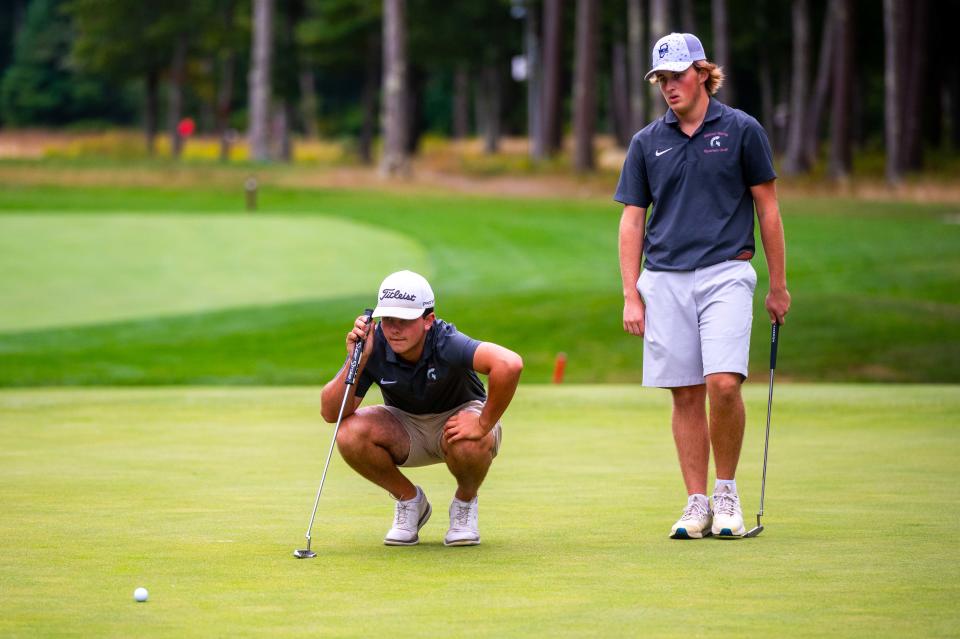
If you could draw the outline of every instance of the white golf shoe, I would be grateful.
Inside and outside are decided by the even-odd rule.
[[[742,537],[745,533],[744,521],[738,495],[731,487],[718,487],[713,494],[713,503],[714,515],[712,527],[712,534],[722,538],[735,538]]]
[[[672,526],[670,537],[674,539],[698,539],[711,534],[712,513],[705,496],[701,495],[689,495],[688,503],[682,514],[681,518]]]
[[[450,520],[450,527],[444,539],[444,546],[464,546],[480,544],[480,537],[478,527],[478,500],[475,496],[471,501],[467,502],[454,498],[449,508]]]
[[[417,496],[410,500],[396,502],[393,525],[384,538],[384,544],[394,546],[409,546],[419,544],[418,532],[429,519],[432,513],[432,508],[420,487],[417,485]]]

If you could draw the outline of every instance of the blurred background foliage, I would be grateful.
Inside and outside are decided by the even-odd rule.
[[[528,139],[530,162],[505,164],[503,171],[530,170],[573,152],[563,167],[586,173],[598,167],[596,141],[608,137],[622,151],[633,133],[665,109],[655,88],[635,80],[650,65],[650,44],[668,31],[693,31],[701,37],[710,58],[723,64],[729,79],[719,98],[756,116],[766,128],[786,174],[812,174],[841,180],[863,169],[896,183],[908,173],[955,166],[960,137],[960,69],[948,63],[949,27],[960,19],[960,3],[848,0],[682,0],[493,0],[454,4],[434,0],[173,0],[159,4],[128,0],[10,0],[0,5],[0,133],[36,127],[73,131],[140,127],[145,135],[144,154],[179,157],[198,139],[210,139],[219,152],[191,150],[185,157],[244,161],[251,154],[242,148],[251,127],[251,77],[265,83],[270,107],[265,112],[271,159],[299,161],[316,153],[296,154],[296,146],[321,139],[338,145],[344,162],[373,163],[381,149],[385,104],[384,6],[402,6],[405,153],[418,158],[426,136],[456,140],[479,136],[488,155],[499,153],[503,138],[522,137]],[[269,74],[253,74],[257,16],[269,15]],[[196,128],[188,136],[178,133],[177,125],[188,117]],[[575,61],[586,52],[591,54],[580,71]],[[122,143],[115,154],[127,157],[132,150]],[[98,151],[111,154],[105,142]]]

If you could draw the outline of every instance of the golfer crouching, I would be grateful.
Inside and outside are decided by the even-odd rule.
[[[429,519],[433,509],[420,487],[414,485],[400,469],[445,463],[458,485],[449,509],[450,524],[443,543],[448,546],[479,545],[478,491],[501,445],[501,418],[514,396],[523,366],[521,356],[494,343],[477,341],[457,331],[455,326],[435,317],[433,292],[425,277],[407,270],[389,275],[381,284],[373,317],[381,319],[371,331],[361,315],[345,338],[348,358],[357,340],[365,339],[356,385],[346,386],[347,396],[337,442],[341,455],[354,470],[396,498],[393,524],[383,541],[386,545],[407,546],[419,543],[419,531]],[[347,368],[346,364],[322,390],[322,416],[328,423],[336,422],[343,397]],[[374,382],[380,388],[385,404],[359,408],[367,391]],[[489,396],[477,374],[488,375]]]

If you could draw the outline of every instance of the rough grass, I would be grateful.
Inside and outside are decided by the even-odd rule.
[[[960,394],[955,387],[820,385],[784,384],[775,390],[764,534],[753,540],[671,542],[666,533],[685,501],[670,437],[667,394],[634,386],[522,386],[505,420],[504,444],[481,494],[481,547],[452,549],[441,546],[453,481],[441,466],[412,471],[436,509],[416,548],[386,548],[379,543],[393,513],[390,499],[335,458],[313,532],[316,560],[292,559],[303,538],[331,431],[317,416],[318,389],[89,389],[0,391],[0,632],[4,636],[362,636],[567,637],[701,636],[954,636],[960,620],[960,553],[950,541],[960,522],[953,504],[958,480]],[[757,508],[767,387],[747,385],[748,431],[738,479],[748,519]],[[151,600],[139,605],[131,597],[135,586],[148,587]]]
[[[399,245],[423,247],[417,262],[428,272],[438,296],[440,313],[470,335],[514,347],[526,358],[528,381],[548,381],[557,351],[568,353],[568,380],[582,382],[639,380],[641,344],[620,329],[622,302],[616,254],[618,207],[608,201],[512,199],[348,191],[265,189],[257,215],[241,215],[239,194],[212,187],[207,189],[9,187],[0,192],[0,226],[37,216],[32,231],[4,235],[3,243],[21,249],[28,278],[11,269],[0,270],[0,287],[10,299],[42,293],[43,278],[28,269],[54,261],[43,250],[89,224],[137,224],[173,233],[187,214],[199,228],[226,226],[246,240],[251,258],[277,237],[258,237],[256,229],[281,224],[293,250],[274,250],[270,279],[286,277],[301,284],[316,276],[316,295],[308,300],[216,308],[184,315],[162,316],[150,311],[123,322],[81,326],[65,311],[61,327],[0,333],[0,386],[83,384],[296,384],[320,382],[332,374],[342,361],[342,336],[351,319],[372,302],[375,285],[387,270],[381,260],[399,257],[382,239],[400,236]],[[788,240],[789,282],[794,301],[781,348],[784,374],[792,379],[861,381],[960,382],[960,309],[955,282],[960,281],[960,230],[953,207],[837,200],[784,200],[783,209]],[[130,255],[144,257],[154,238],[146,234],[127,243],[114,242],[64,256],[102,276],[76,280],[76,300],[110,290],[130,272]],[[191,269],[225,284],[221,291],[243,290],[245,263],[223,263],[223,243],[212,239]],[[751,366],[754,375],[766,376],[768,327],[762,308],[767,272],[761,255],[754,261],[759,274]],[[348,227],[360,230],[343,238],[343,247],[364,249],[333,252],[339,259],[310,255],[310,246],[330,241],[322,229]],[[326,295],[322,282],[356,283],[353,294]],[[147,269],[141,279],[148,292],[163,274]],[[55,310],[62,298],[49,294],[36,303]],[[7,305],[3,316],[23,317],[27,311]],[[313,265],[334,263],[332,268],[303,273]],[[47,265],[46,277],[68,276]],[[55,212],[62,225],[42,225]],[[202,289],[189,294],[203,299]]]

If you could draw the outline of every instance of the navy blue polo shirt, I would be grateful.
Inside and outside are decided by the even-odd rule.
[[[437,319],[426,335],[423,352],[418,362],[410,363],[399,357],[388,344],[378,322],[375,332],[372,352],[357,382],[356,397],[364,397],[371,385],[376,383],[380,388],[385,404],[413,414],[428,414],[445,412],[472,400],[486,401],[486,393],[483,385],[473,368],[474,354],[480,342],[458,332],[454,325]]]
[[[653,211],[648,214],[644,240],[645,268],[652,270],[685,271],[712,265],[755,251],[754,226],[754,203],[749,187],[775,179],[771,146],[762,127],[753,117],[711,98],[705,118],[699,129],[689,138],[680,128],[680,124],[672,109],[637,133],[631,141],[614,198],[619,203],[646,208],[653,204]]]

